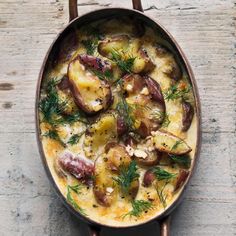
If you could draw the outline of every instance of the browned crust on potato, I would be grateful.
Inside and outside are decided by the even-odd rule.
[[[106,110],[111,104],[113,99],[111,89],[109,83],[105,80],[100,80],[97,76],[97,78],[100,82],[102,87],[107,90],[107,93],[103,100],[101,102],[105,103],[104,104],[102,108],[100,110],[96,111],[92,110],[88,107],[85,104],[82,97],[73,80],[74,79],[70,79],[69,72],[70,68],[74,62],[78,60],[80,61],[80,55],[75,58],[69,63],[67,75],[69,79],[70,87],[70,89],[74,98],[75,102],[79,108],[83,110],[88,115],[93,115],[103,110]]]

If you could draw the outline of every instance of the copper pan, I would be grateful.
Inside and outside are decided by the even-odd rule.
[[[201,140],[201,120],[200,103],[198,91],[193,73],[189,63],[183,52],[171,34],[161,25],[156,21],[145,15],[142,7],[141,0],[132,0],[133,5],[133,9],[117,8],[100,9],[95,11],[90,12],[81,16],[78,16],[77,5],[77,0],[69,0],[69,17],[70,21],[66,27],[60,32],[50,47],[46,55],[39,74],[36,96],[35,114],[36,120],[36,129],[37,139],[40,155],[48,177],[57,194],[64,204],[74,215],[88,224],[90,229],[90,236],[99,236],[102,227],[108,227],[107,225],[99,224],[95,222],[87,217],[82,215],[71,207],[59,190],[50,172],[43,149],[40,136],[39,117],[38,104],[40,95],[41,83],[47,68],[47,66],[52,56],[60,45],[61,40],[66,37],[73,27],[78,27],[93,21],[108,17],[126,16],[130,16],[134,18],[140,19],[159,32],[162,37],[170,44],[174,53],[184,67],[189,77],[195,99],[195,109],[197,120],[197,140],[195,156],[192,165],[194,167],[198,156],[200,152]],[[175,201],[161,214],[147,222],[145,224],[151,221],[158,221],[160,225],[160,236],[166,236],[170,235],[170,214],[180,202],[186,189],[187,184],[192,175],[194,168],[191,168],[191,171],[184,185],[181,193]],[[140,226],[145,223],[141,223],[134,226],[118,227],[111,227],[114,228],[127,228]]]

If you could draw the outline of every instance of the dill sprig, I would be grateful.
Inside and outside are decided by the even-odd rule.
[[[55,123],[53,121],[53,120],[55,117],[60,116],[65,109],[66,107],[67,101],[61,101],[59,98],[56,88],[56,86],[59,82],[60,81],[56,79],[52,79],[50,80],[49,80],[46,86],[46,97],[42,98],[40,102],[39,103],[39,110],[42,112],[43,116],[43,120],[51,124]]]
[[[86,34],[89,38],[85,40],[82,40],[81,42],[84,46],[86,48],[87,54],[92,55],[94,55],[94,53],[98,45],[99,40],[103,38],[102,37],[101,33],[100,33],[98,28],[91,26],[84,28],[84,30]]]
[[[172,84],[166,92],[164,92],[164,97],[167,101],[182,98],[188,93],[189,93],[190,89],[188,86],[188,88],[180,89],[178,88],[178,84],[174,84],[173,86]]]
[[[111,58],[123,72],[132,73],[132,71],[131,70],[133,65],[136,58],[131,56],[130,55],[127,59],[123,59],[123,58],[125,54],[124,52],[119,52],[115,50],[114,50],[110,53],[112,54],[112,58]]]
[[[140,217],[142,213],[147,211],[152,208],[153,208],[152,203],[150,201],[140,200],[136,200],[132,201],[132,210],[124,215],[123,218],[125,218],[127,216],[133,217],[132,216],[136,217]]]
[[[191,157],[190,159],[189,155],[180,155],[180,156],[169,154],[170,159],[174,162],[185,167],[185,168],[189,168],[191,164]]]
[[[98,45],[98,39],[88,39],[86,40],[82,40],[81,42],[84,46],[86,49],[87,54],[92,55],[94,55],[94,53]]]
[[[128,165],[130,166],[125,167],[121,167],[120,172],[119,176],[112,179],[120,186],[121,190],[124,194],[128,194],[129,189],[133,181],[139,178],[139,174],[137,172],[137,165],[135,161],[133,161]]]
[[[183,141],[181,140],[177,140],[173,146],[172,146],[171,150],[176,150],[181,143],[182,145]]]
[[[126,99],[123,97],[121,97],[120,101],[117,103],[116,108],[117,111],[121,117],[123,117],[127,128],[128,128],[129,131],[133,131],[134,129],[134,123],[135,121],[133,115],[132,116],[133,107],[127,103]]]
[[[75,134],[71,136],[67,143],[71,145],[73,145],[77,144],[82,136],[85,132],[80,132],[82,133]]]
[[[91,72],[99,78],[99,79],[104,80],[111,81],[113,79],[113,75],[111,71],[110,70],[106,70],[104,73],[97,70],[91,69]]]
[[[167,205],[166,200],[167,196],[164,192],[164,190],[167,184],[169,183],[168,180],[167,180],[161,189],[159,189],[158,185],[156,189],[158,197],[164,209],[165,209]]]
[[[48,138],[53,139],[57,141],[64,147],[67,146],[65,144],[61,139],[58,134],[56,130],[50,130],[48,131],[41,136],[43,136]]]
[[[162,180],[170,180],[172,178],[176,177],[176,174],[171,173],[159,167],[154,167],[152,170],[152,171],[156,177],[158,181],[159,179],[159,181]]]
[[[77,121],[78,121],[82,122],[86,124],[88,123],[85,115],[82,111],[78,111],[75,113],[70,115],[66,115],[63,113],[66,109],[67,101],[65,100],[60,99],[56,87],[60,80],[54,79],[50,79],[52,80],[49,80],[45,87],[46,96],[41,99],[39,103],[39,110],[42,112],[43,116],[43,121],[45,121],[54,126],[56,126],[60,124],[73,123]]]
[[[85,210],[79,206],[73,198],[71,193],[72,191],[78,194],[79,194],[82,187],[81,185],[75,185],[73,186],[67,185],[67,199],[70,204],[77,210],[81,213],[81,214],[86,215]]]

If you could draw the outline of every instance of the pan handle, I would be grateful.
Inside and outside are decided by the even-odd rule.
[[[69,21],[71,21],[76,18],[78,17],[77,1],[78,0],[69,0]],[[139,10],[139,11],[143,12],[143,10],[141,0],[132,0],[133,5],[133,9]]]
[[[159,222],[160,226],[160,236],[170,236],[170,216],[168,216],[164,218]]]
[[[142,4],[141,0],[132,0],[133,5],[133,9],[139,10],[139,11],[143,12]]]
[[[69,22],[78,17],[77,1],[78,0],[69,0]]]

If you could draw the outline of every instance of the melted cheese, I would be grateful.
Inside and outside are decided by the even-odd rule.
[[[173,194],[173,184],[170,182],[165,189],[167,207],[164,209],[158,197],[157,192],[153,186],[149,187],[143,187],[141,183],[139,189],[136,199],[151,199],[154,207],[139,217],[123,217],[123,215],[132,210],[132,206],[130,200],[123,198],[118,194],[115,202],[109,207],[100,206],[96,201],[92,188],[83,187],[79,195],[73,193],[73,197],[79,206],[83,208],[89,218],[96,222],[112,226],[129,226],[143,223],[159,215],[170,206],[173,201],[177,198],[181,190]],[[160,84],[162,91],[167,90],[171,84],[171,79],[164,73],[169,70],[171,61],[174,60],[171,53],[164,57],[158,57],[155,52],[154,43],[160,40],[150,28],[146,28],[146,33],[141,39],[146,50],[156,67],[149,75]],[[169,116],[170,124],[164,129],[184,139],[192,149],[190,156],[193,160],[195,154],[197,135],[196,115],[194,115],[191,126],[187,132],[182,132],[182,108],[180,99],[172,101],[165,101],[167,113]],[[59,155],[65,150],[57,141],[42,137],[42,142],[48,165],[55,182],[66,199],[67,189],[67,185],[73,185],[79,182],[69,174],[65,176],[58,174],[55,167],[55,163]],[[123,32],[121,32],[120,22],[116,20],[109,21],[111,22],[106,22],[104,27],[106,35],[118,35],[124,32],[131,34],[131,26],[127,24],[122,26]],[[80,123],[70,126],[63,126],[59,127],[60,134],[64,140],[68,140],[71,135],[75,130],[77,132],[85,129],[84,124]],[[62,64],[60,64],[53,68],[47,73],[51,76],[62,76],[65,72],[69,62],[67,61]],[[66,149],[77,154],[86,156],[83,146],[84,144],[84,135],[77,145],[69,146]],[[75,51],[73,58],[79,53],[86,51],[80,43],[78,47]],[[139,166],[140,182],[142,182],[145,169]],[[46,132],[49,128],[43,122],[40,127],[42,133]],[[166,167],[165,169],[173,173],[178,173],[178,168]],[[112,194],[116,191],[112,185],[107,187],[107,192]],[[79,84],[85,83],[85,87],[88,86],[88,81],[78,80]],[[95,145],[99,145],[101,140],[97,139]],[[116,88],[113,88],[113,95],[116,94]],[[143,90],[142,92],[146,94],[149,91]],[[104,176],[104,178],[111,178],[111,176]],[[78,35],[82,34],[80,31]],[[95,105],[91,103],[91,106]],[[138,153],[145,158],[144,156]]]

